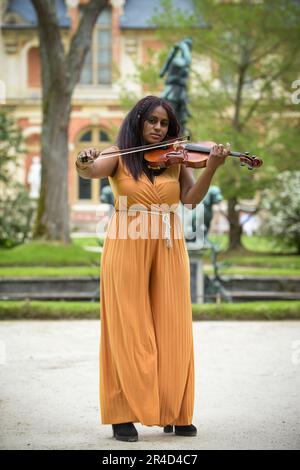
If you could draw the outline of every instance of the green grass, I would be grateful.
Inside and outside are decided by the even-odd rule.
[[[11,249],[0,248],[0,277],[16,277],[39,276],[43,277],[88,276],[99,276],[101,254],[84,250],[83,246],[99,246],[99,240],[95,237],[87,238],[73,238],[71,245],[66,245],[56,242],[51,243],[32,241]],[[266,276],[300,276],[300,256],[290,253],[282,244],[281,248],[282,254],[272,238],[262,237],[248,237],[244,236],[243,240],[248,249],[257,251],[227,254],[223,252],[219,253],[218,260],[224,264],[220,268],[220,274],[227,275],[241,274],[245,275]],[[205,251],[203,257],[205,271],[209,274],[213,273],[210,263],[209,252]],[[228,240],[226,235],[211,235],[212,242],[220,242],[224,249]]]
[[[257,252],[279,254],[295,254],[295,248],[289,247],[285,245],[284,241],[278,239],[276,240],[272,237],[250,236],[242,235],[242,242],[246,249],[252,251]]]
[[[27,300],[23,301],[0,301],[0,320],[17,319],[51,319],[55,320],[60,319],[91,319],[100,318],[100,309],[99,302],[78,302],[56,301],[34,301]]]
[[[285,320],[287,319],[300,320],[300,301],[277,301],[263,302],[258,301],[254,302],[227,304],[192,304],[193,321],[210,320]],[[51,319],[55,320],[62,319],[100,319],[100,302],[94,302],[38,301],[0,301],[0,320],[45,319]]]
[[[99,277],[100,273],[100,262],[99,259],[97,265],[93,266],[76,266],[56,267],[54,266],[49,268],[36,266],[32,267],[0,267],[0,278],[15,277],[52,277],[56,278],[61,277],[65,278],[68,277],[84,277],[88,276],[95,277]]]
[[[71,277],[78,277],[78,278],[87,276],[96,277],[100,276],[100,261],[94,266],[77,266],[55,267],[56,266],[48,267],[41,267],[37,266],[29,267],[24,266],[18,267],[0,267],[0,278],[15,277],[64,277],[62,278]],[[221,276],[237,275],[254,276],[300,276],[300,271],[296,269],[281,268],[283,269],[275,268],[261,268],[249,266],[232,266],[232,267],[220,269]],[[204,268],[204,272],[209,275],[213,275],[213,267],[205,265]]]
[[[212,304],[193,304],[193,321],[202,320],[277,320],[296,319],[300,320],[300,301],[270,301],[266,302],[256,301],[251,302]]]
[[[84,246],[103,246],[103,244],[104,240],[99,238],[93,237],[87,237],[85,238],[72,238],[72,241],[74,245],[83,247]]]
[[[287,247],[284,243],[284,241],[270,237],[253,235],[253,236],[242,235],[242,244],[247,250],[252,251],[256,253],[279,254],[295,254],[295,248]],[[219,244],[221,250],[226,250],[228,246],[228,235],[210,235],[209,238],[213,243]]]
[[[250,266],[233,266],[229,267],[225,267],[218,270],[221,276],[241,275],[248,276],[273,276],[300,277],[300,273],[299,269],[279,268],[262,268]],[[213,267],[205,265],[204,270],[205,274],[212,275],[213,273]]]
[[[255,267],[276,268],[292,269],[296,269],[300,271],[300,256],[294,255],[287,256],[285,255],[279,256],[281,255],[266,255],[246,256],[242,255],[238,256],[225,256],[221,254],[218,258],[219,261],[225,262],[227,266],[251,266]]]
[[[91,265],[92,262],[99,262],[100,254],[86,251],[79,244],[75,243],[68,245],[56,242],[41,242],[31,241],[29,242],[10,249],[6,249],[0,248],[0,266],[67,266],[86,266]]]

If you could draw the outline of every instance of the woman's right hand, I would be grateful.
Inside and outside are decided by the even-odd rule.
[[[115,152],[119,150],[117,146],[112,146],[102,151],[95,148],[88,148],[81,151],[77,156],[75,163],[76,169],[78,174],[82,177],[86,179],[95,178],[99,179],[109,177],[114,175],[118,165],[119,158],[118,154],[113,156],[105,157],[105,153]]]
[[[77,159],[78,163],[86,165],[86,164],[93,163],[96,158],[98,158],[100,151],[95,148],[87,148],[89,149],[85,149],[78,154]]]

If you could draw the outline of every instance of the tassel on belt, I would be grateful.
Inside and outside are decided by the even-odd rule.
[[[173,247],[172,246],[171,229],[170,212],[177,213],[173,211],[152,210],[148,210],[144,208],[142,209],[138,208],[136,209],[115,209],[116,212],[121,212],[134,213],[134,215],[137,211],[140,212],[145,212],[151,214],[158,214],[162,215],[162,220],[164,229],[164,233],[163,238],[166,239],[166,246],[169,248]]]

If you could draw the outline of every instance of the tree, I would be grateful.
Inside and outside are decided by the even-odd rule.
[[[68,195],[68,131],[70,118],[72,94],[79,79],[83,64],[90,47],[93,28],[99,14],[108,4],[108,0],[93,0],[81,5],[82,15],[78,28],[72,38],[68,51],[64,50],[62,39],[55,8],[55,2],[51,0],[31,0],[37,14],[42,71],[42,96],[43,118],[41,144],[41,156],[42,168],[40,197],[34,231],[34,237],[44,238],[48,240],[58,240],[70,243],[69,224]]]
[[[230,142],[233,150],[250,152],[262,156],[265,164],[254,173],[240,168],[237,160],[229,157],[225,165],[216,175],[216,182],[220,184],[224,195],[228,201],[229,245],[230,250],[242,249],[241,239],[242,229],[239,220],[239,201],[253,196],[256,189],[264,187],[276,178],[277,171],[299,168],[300,163],[297,152],[300,142],[299,124],[300,120],[296,113],[295,105],[291,103],[291,84],[298,76],[300,61],[300,50],[298,46],[300,38],[299,22],[300,18],[299,3],[292,0],[266,0],[258,1],[244,0],[228,2],[220,2],[208,0],[194,1],[194,12],[189,14],[175,11],[170,0],[164,0],[161,4],[162,10],[153,19],[153,23],[158,29],[158,36],[166,45],[168,49],[174,42],[187,36],[193,37],[193,55],[195,64],[197,57],[207,57],[213,69],[209,77],[195,68],[192,72],[192,84],[190,94],[190,108],[193,116],[190,125],[194,140],[215,140],[219,142]]]

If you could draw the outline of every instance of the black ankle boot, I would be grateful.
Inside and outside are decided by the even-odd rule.
[[[136,429],[132,422],[127,423],[113,424],[112,423],[113,432],[113,436],[118,440],[122,441],[133,442],[138,440],[138,434]]]
[[[180,426],[176,426],[175,424],[175,433],[176,435],[185,436],[196,436],[197,434],[197,429],[194,425],[190,424],[192,425]],[[173,426],[171,425],[166,425],[168,426],[164,426],[164,432],[167,433],[172,433],[173,431]]]
[[[164,426],[164,432],[167,433],[172,433],[173,431],[173,426],[171,425],[166,425],[168,426]]]

